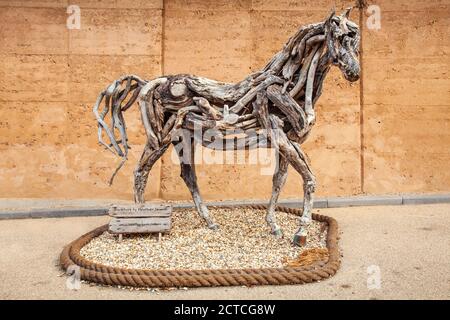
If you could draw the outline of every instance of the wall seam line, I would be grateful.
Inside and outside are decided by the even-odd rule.
[[[364,2],[360,0],[359,5],[359,15],[360,37],[360,75],[359,92],[360,112],[359,116],[360,128],[360,175],[361,193],[365,192],[364,180],[365,176],[365,166],[364,143],[365,143],[364,138],[364,83],[363,79],[364,71],[363,59],[364,51],[363,53],[364,23]]]
[[[166,9],[166,4],[165,0],[162,0],[161,22],[161,43],[160,41],[161,48],[160,53],[161,51],[160,69],[161,75],[165,75],[165,30],[166,12],[165,7]],[[158,199],[162,199],[162,193],[163,167],[164,161],[162,156],[159,161],[160,161],[158,188],[157,193],[157,197]]]

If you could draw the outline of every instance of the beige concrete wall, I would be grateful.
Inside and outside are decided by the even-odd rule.
[[[323,20],[335,2],[338,10],[355,2],[344,0],[297,1],[241,0],[226,1],[188,0],[117,1],[69,0],[15,1],[0,0],[0,197],[75,198],[110,198],[131,199],[133,169],[144,143],[143,130],[135,107],[125,115],[133,148],[128,163],[119,174],[114,185],[110,188],[106,182],[119,160],[98,146],[91,107],[99,92],[111,81],[123,74],[135,73],[147,79],[165,73],[193,73],[225,81],[237,81],[262,67],[300,25]],[[449,0],[428,2],[402,1],[368,1],[380,5],[382,11],[381,30],[375,31],[363,27],[363,81],[351,84],[344,81],[339,71],[334,69],[327,78],[323,95],[317,104],[318,123],[305,147],[318,179],[317,195],[350,195],[365,192],[373,194],[440,191],[450,191],[449,76]],[[208,199],[269,198],[272,179],[263,165],[249,164],[256,153],[244,154],[244,163],[220,165],[202,164],[197,167],[202,194]],[[168,152],[152,171],[146,198],[188,199],[189,195],[179,175],[179,169]],[[66,7],[72,3],[81,7],[81,30],[66,29]],[[292,169],[282,197],[301,197],[301,179]],[[356,10],[351,17],[357,21],[359,14]]]
[[[378,0],[372,2],[378,4],[382,9],[381,29],[376,32],[365,29],[363,41],[363,59],[364,77],[363,81],[364,117],[363,127],[364,137],[364,190],[368,193],[393,192],[431,192],[450,191],[450,60],[450,1],[436,1],[402,0],[398,1]]]

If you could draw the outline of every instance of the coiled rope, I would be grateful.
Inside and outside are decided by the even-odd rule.
[[[240,269],[216,269],[194,270],[160,270],[132,269],[108,266],[90,261],[80,255],[80,250],[93,239],[108,230],[108,225],[104,225],[89,232],[67,245],[63,250],[60,256],[60,263],[63,269],[67,270],[70,266],[77,265],[80,269],[80,276],[82,280],[107,285],[114,285],[138,287],[204,287],[227,286],[283,285],[294,284],[302,284],[322,280],[333,276],[340,267],[340,256],[338,246],[338,228],[336,220],[328,216],[313,214],[312,218],[317,221],[328,223],[327,244],[329,255],[328,261],[315,263],[309,266],[277,268],[264,268],[256,269],[252,268]],[[302,211],[298,209],[278,206],[276,210],[301,216]],[[245,205],[231,208],[243,207],[255,209],[267,209],[266,205]]]

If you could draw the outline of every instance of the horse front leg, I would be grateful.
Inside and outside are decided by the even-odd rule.
[[[278,162],[276,170],[273,176],[273,180],[272,193],[270,201],[268,207],[266,217],[266,221],[271,228],[271,232],[276,238],[281,238],[283,234],[281,229],[276,222],[275,211],[280,192],[286,181],[287,176],[288,172],[288,161],[279,153],[277,153],[278,158]]]
[[[305,155],[298,144],[289,140],[281,128],[282,128],[282,121],[277,117],[271,114],[270,119],[272,129],[271,138],[271,142],[279,151],[282,155],[294,168],[302,177],[303,181],[304,200],[303,203],[303,212],[300,221],[300,227],[294,236],[293,241],[294,245],[302,246],[306,244],[307,233],[307,229],[311,221],[313,200],[313,194],[315,190],[315,184],[316,186],[315,178],[311,171]]]
[[[192,196],[196,209],[200,216],[207,224],[209,228],[214,230],[218,229],[218,226],[209,215],[209,212],[201,197],[197,182],[197,177],[196,177],[194,160],[195,156],[194,152],[195,148],[194,142],[192,138],[192,135],[184,134],[181,142],[175,143],[175,148],[179,157],[180,161],[181,169],[181,176],[189,190]],[[180,146],[182,148],[180,151]]]
[[[304,194],[303,205],[303,211],[302,215],[300,219],[300,227],[296,233],[295,233],[293,241],[295,245],[303,246],[306,244],[307,234],[307,230],[310,223],[312,219],[313,195],[315,191],[316,185],[316,180],[314,175],[312,172],[306,156],[301,149],[299,144],[295,142],[291,142],[294,148],[293,153],[297,155],[292,158],[294,163],[292,164],[301,175],[303,180],[303,190]]]

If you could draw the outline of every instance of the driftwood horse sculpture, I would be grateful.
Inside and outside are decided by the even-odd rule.
[[[352,82],[359,79],[360,69],[358,58],[359,40],[359,27],[348,19],[351,7],[338,16],[333,11],[325,21],[301,27],[263,69],[250,75],[242,81],[234,84],[220,82],[192,75],[178,75],[164,76],[148,81],[133,75],[124,76],[115,81],[100,94],[93,110],[98,122],[98,136],[100,144],[122,157],[122,162],[113,174],[110,183],[126,159],[129,148],[123,112],[130,108],[137,99],[147,138],[147,142],[134,173],[134,196],[137,203],[144,203],[144,191],[151,168],[172,143],[178,151],[181,162],[181,175],[190,191],[197,210],[210,228],[217,228],[201,198],[197,182],[193,160],[194,141],[210,148],[228,144],[217,144],[215,140],[226,140],[232,130],[239,130],[245,136],[237,149],[260,147],[274,147],[280,156],[273,178],[273,189],[266,220],[274,235],[279,237],[283,235],[275,220],[275,209],[280,191],[286,180],[289,163],[302,176],[304,193],[303,210],[299,230],[295,233],[293,242],[297,245],[305,245],[307,233],[307,227],[311,220],[311,212],[316,182],[301,145],[308,136],[315,121],[314,105],[321,94],[323,81],[332,65],[338,66],[347,80]],[[105,117],[111,112],[111,128],[106,124]],[[197,128],[202,134],[207,130],[214,130],[214,135],[198,134]],[[108,136],[109,144],[103,140],[103,131]],[[255,138],[253,132],[264,132]]]

